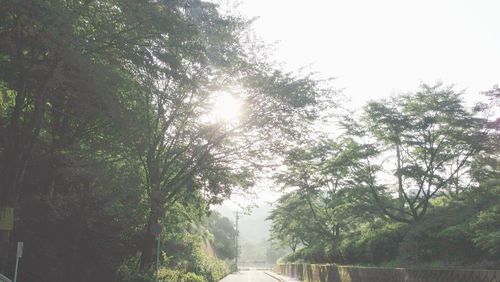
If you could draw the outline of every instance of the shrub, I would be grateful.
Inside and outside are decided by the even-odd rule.
[[[398,245],[403,239],[406,229],[405,224],[395,223],[387,223],[383,221],[378,221],[374,223],[362,225],[343,239],[338,247],[339,261],[345,263],[378,263],[392,260],[397,257],[398,251]]]
[[[316,263],[322,263],[327,262],[327,256],[325,252],[325,247],[320,245],[310,245],[312,246],[305,247],[293,253],[286,256],[282,259],[285,262],[290,262],[299,263],[303,262]]]

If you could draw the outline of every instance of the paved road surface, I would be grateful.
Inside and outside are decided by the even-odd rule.
[[[230,275],[218,282],[277,282],[279,281],[271,277],[262,271],[256,270],[250,270],[248,271],[240,271],[236,273]]]

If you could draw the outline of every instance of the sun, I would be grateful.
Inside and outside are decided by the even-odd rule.
[[[213,106],[211,115],[218,121],[231,122],[236,122],[239,120],[241,111],[241,102],[230,93],[224,91],[214,92],[213,101]]]

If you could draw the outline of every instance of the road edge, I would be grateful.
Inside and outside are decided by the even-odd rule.
[[[273,272],[269,271],[264,271],[264,273],[278,281],[283,282],[285,282],[285,280],[275,275]]]

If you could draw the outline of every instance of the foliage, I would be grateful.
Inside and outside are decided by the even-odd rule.
[[[202,219],[211,205],[222,201],[235,189],[245,189],[253,184],[256,173],[273,152],[292,139],[316,117],[316,106],[320,96],[329,94],[318,81],[309,76],[300,77],[280,70],[265,60],[258,42],[248,41],[248,21],[234,14],[221,12],[216,2],[195,0],[153,1],[118,0],[104,1],[49,0],[45,1],[5,0],[0,11],[0,152],[0,208],[14,208],[16,217],[14,232],[0,230],[0,272],[11,275],[15,242],[24,241],[29,247],[20,280],[55,281],[89,281],[98,276],[105,281],[115,281],[119,270],[147,277],[153,265],[155,240],[148,230],[154,223],[176,227],[164,237],[170,270],[178,270],[192,280],[197,275],[208,281],[216,281],[226,272],[225,265],[202,253],[203,243],[211,238],[219,251],[229,259],[232,255],[217,240],[228,240],[220,236],[211,237]],[[232,89],[248,110],[243,112],[240,122],[230,123],[210,119],[211,103],[219,91]]]
[[[291,192],[281,197],[276,208],[267,219],[273,220],[272,235],[275,241],[288,244],[294,250],[297,244],[308,245],[312,242],[324,241],[335,242],[341,238],[341,232],[349,229],[349,225],[357,220],[356,218],[369,212],[369,207],[363,207],[362,201],[357,200],[361,189],[345,189],[354,186],[357,177],[354,172],[361,166],[360,159],[373,153],[370,147],[360,145],[351,138],[340,138],[337,142],[323,140],[309,148],[296,148],[290,151],[285,163],[288,165],[286,172],[277,176],[277,180],[286,187],[297,187],[296,191]]]
[[[262,243],[267,246],[266,251],[266,261],[269,265],[273,265],[280,261],[280,259],[287,255],[289,251],[289,250],[275,246],[274,246],[268,242]]]
[[[378,221],[373,223],[364,224],[358,227],[343,240],[338,247],[338,250],[340,258],[339,262],[347,263],[354,262],[362,263],[371,262],[379,262],[388,261],[398,256],[398,245],[394,242],[400,242],[406,233],[405,226],[397,223],[395,224],[388,224],[382,221]]]
[[[308,205],[301,199],[299,194],[295,193],[290,193],[280,198],[277,207],[273,210],[267,220],[272,220],[273,224],[271,230],[271,240],[283,247],[289,247],[294,253],[299,245],[309,245],[315,238],[312,231],[317,229],[316,228],[315,224],[310,222],[311,213]]]
[[[288,255],[282,258],[281,261],[285,262],[310,263],[319,263],[329,261],[328,256],[324,247],[320,245],[314,244],[315,245],[305,247],[300,249],[295,252]]]
[[[193,217],[186,221],[184,216],[187,214],[194,215],[193,207],[188,207],[177,204],[167,210],[170,215],[168,219],[164,219],[163,225],[170,227],[165,230],[161,237],[162,252],[160,258],[160,265],[159,276],[162,281],[200,281],[215,282],[221,279],[229,273],[229,267],[227,263],[216,258],[213,253],[209,252],[210,245],[205,245],[209,237],[214,236],[209,231],[206,216]],[[154,275],[154,267],[143,275],[137,272],[137,266],[139,262],[139,257],[128,257],[119,268],[120,280],[127,281],[146,281],[153,280]]]
[[[481,130],[485,120],[477,118],[463,106],[459,93],[455,93],[451,87],[444,87],[439,84],[434,86],[424,85],[415,94],[401,95],[390,101],[372,102],[367,105],[365,112],[365,122],[369,135],[377,140],[380,152],[385,153],[384,162],[394,162],[393,173],[382,176],[381,166],[370,165],[363,180],[370,189],[382,212],[392,219],[407,223],[417,221],[427,213],[431,199],[442,194],[457,194],[469,187],[466,175],[473,157],[481,151],[485,136]],[[395,185],[380,184],[381,177],[393,177]],[[387,193],[398,193],[397,201],[387,200]],[[378,162],[372,159],[366,161]]]
[[[285,257],[286,262],[330,262],[350,264],[421,265],[429,264],[498,267],[500,193],[498,183],[498,128],[482,113],[490,113],[497,106],[498,89],[487,92],[493,101],[488,105],[483,104],[467,110],[458,94],[451,87],[423,85],[416,93],[396,96],[392,99],[369,103],[358,120],[351,116],[340,121],[344,129],[335,140],[323,140],[289,150],[286,170],[276,179],[288,191],[279,201],[269,218],[272,222],[272,241],[285,246],[295,239],[301,248]]]
[[[206,218],[210,206],[226,199],[236,189],[244,190],[253,185],[257,177],[284,160],[287,170],[275,176],[286,192],[271,215],[273,243],[296,250],[289,258],[316,261],[368,262],[395,259],[418,262],[435,257],[449,261],[470,253],[472,260],[495,260],[499,257],[498,121],[478,116],[498,105],[498,86],[487,92],[491,104],[468,109],[452,87],[424,85],[414,93],[368,104],[361,118],[347,117],[337,139],[315,137],[312,124],[331,105],[333,92],[324,81],[310,75],[300,76],[279,69],[266,60],[260,43],[249,40],[249,21],[233,13],[222,13],[216,2],[195,0],[145,1],[127,0],[87,1],[51,0],[3,0],[0,15],[0,207],[15,209],[14,231],[0,230],[0,271],[12,277],[16,241],[23,241],[27,245],[19,280],[54,281],[94,281],[96,276],[105,281],[147,281],[153,278],[155,239],[149,227],[160,222],[165,228],[161,241],[162,278],[183,281],[219,281],[228,270],[227,263],[215,258],[212,248],[222,260],[235,257],[232,241],[235,232],[228,220],[217,216]],[[230,92],[241,101],[243,110],[239,121],[226,122],[210,118],[212,103],[220,91]],[[461,248],[450,251],[455,244]]]
[[[174,270],[170,270],[164,268],[159,270],[158,280],[161,281],[170,281],[191,282],[204,282],[203,277],[202,277],[191,272],[186,273],[184,274]]]
[[[208,219],[209,220],[208,225],[209,229],[213,236],[212,246],[213,246],[218,258],[226,260],[233,260],[236,256],[236,247],[235,243],[236,231],[231,221],[227,218],[222,216],[216,211],[212,211]]]

